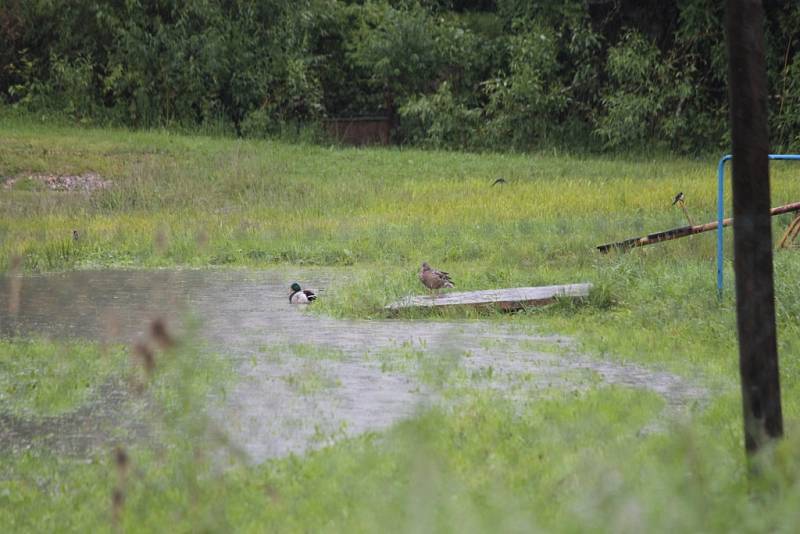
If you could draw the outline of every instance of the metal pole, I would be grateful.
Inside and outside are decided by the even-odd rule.
[[[723,234],[724,206],[724,176],[725,162],[733,157],[730,155],[725,155],[720,160],[718,164],[718,173],[717,218],[718,225],[717,228],[717,285],[718,295],[721,299],[723,292],[723,245],[724,247]]]

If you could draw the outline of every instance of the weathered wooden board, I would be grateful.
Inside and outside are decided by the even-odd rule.
[[[434,307],[455,307],[459,306],[474,307],[493,307],[508,311],[516,310],[532,306],[538,306],[554,302],[555,298],[576,298],[587,297],[592,286],[588,283],[534,287],[507,288],[503,289],[462,292],[443,293],[435,297],[431,296],[410,296],[388,305],[387,309],[393,310]]]

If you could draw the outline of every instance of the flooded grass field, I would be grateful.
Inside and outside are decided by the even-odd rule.
[[[206,343],[205,349],[230,365],[234,375],[227,386],[225,397],[210,405],[213,424],[238,449],[256,462],[370,431],[380,431],[431,406],[456,402],[458,388],[488,388],[510,399],[528,399],[552,388],[580,390],[605,385],[623,385],[659,393],[669,409],[666,418],[704,402],[709,394],[699,381],[640,366],[578,354],[572,339],[538,333],[532,325],[510,326],[495,320],[342,320],[314,313],[313,307],[290,305],[287,288],[298,274],[312,287],[328,288],[348,277],[345,271],[318,270],[285,271],[141,270],[83,271],[22,277],[19,311],[12,315],[3,313],[2,332],[6,339],[37,337],[91,341],[130,346],[146,336],[151,321],[161,318],[177,332],[186,334],[185,318],[198,325],[191,331]],[[109,447],[115,435],[106,428],[122,421],[142,432],[146,425],[142,404],[130,396],[126,382],[112,377],[94,385],[88,401],[57,417],[28,419],[4,413],[0,422],[0,447],[18,449],[40,444],[62,451],[85,449],[88,442]],[[2,280],[0,298],[8,300],[9,280]]]

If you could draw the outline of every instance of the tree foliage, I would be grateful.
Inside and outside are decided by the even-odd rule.
[[[324,117],[387,114],[395,118],[395,140],[437,147],[527,149],[554,143],[612,149],[635,146],[661,146],[681,152],[693,152],[726,145],[727,112],[726,72],[721,3],[709,0],[566,0],[562,2],[515,0],[93,0],[0,0],[0,101],[36,113],[63,115],[75,120],[143,127],[159,126],[220,127],[253,136],[275,134],[289,124],[313,123]],[[771,133],[775,149],[800,148],[800,3],[769,1],[765,2]]]

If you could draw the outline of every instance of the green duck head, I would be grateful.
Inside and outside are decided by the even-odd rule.
[[[298,282],[294,282],[291,286],[291,290],[295,292],[301,291],[301,287]]]

